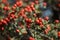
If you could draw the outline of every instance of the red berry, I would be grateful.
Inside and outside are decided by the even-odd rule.
[[[34,12],[33,16],[36,17],[37,16]]]
[[[46,34],[48,34],[48,29],[47,29],[43,32]]]
[[[30,21],[28,22],[32,22],[32,19],[31,18],[27,19]]]
[[[35,8],[33,6],[32,10],[35,11]]]
[[[34,6],[35,5],[31,4],[30,7],[33,8]]]
[[[4,29],[4,27],[2,27],[2,32]]]
[[[16,32],[19,33],[21,31],[17,29],[16,28]]]
[[[47,25],[47,29],[50,30],[51,30],[50,25]]]
[[[22,5],[22,1],[18,1],[20,2],[16,2],[16,5],[19,7],[23,6]]]
[[[25,21],[28,22],[28,18],[26,18]]]
[[[7,21],[3,20],[1,20],[1,22],[7,25]]]
[[[32,37],[29,37],[29,40],[36,40]]]
[[[16,3],[15,5],[14,3],[14,7],[17,7]]]
[[[24,12],[26,10],[22,9],[21,8],[21,12]]]
[[[41,22],[38,23],[41,25],[43,25],[43,23]]]
[[[5,6],[3,9],[6,10],[10,10],[10,7]]]
[[[6,5],[3,9],[6,10],[7,10],[7,9]]]
[[[28,23],[26,24],[28,29],[32,26],[30,25],[32,24]]]
[[[15,15],[13,14],[11,14],[12,19],[16,18],[15,17]]]
[[[12,10],[15,10],[17,8],[14,6],[12,6]]]
[[[60,37],[60,30],[58,33],[58,37]]]
[[[25,7],[25,11],[28,11],[27,7],[26,9]]]
[[[16,5],[19,6],[20,5],[19,2],[16,2]]]
[[[32,10],[30,9],[28,9],[28,12],[32,12]]]
[[[37,4],[40,2],[36,1],[34,2]]]
[[[44,1],[43,6],[47,6],[47,3],[45,2]]]
[[[55,23],[59,23],[59,20],[55,20]]]
[[[26,9],[28,12],[32,12],[32,10],[30,6],[28,5],[25,7],[28,9]]]
[[[40,23],[38,19],[37,18],[36,22],[38,25]]]
[[[49,17],[47,15],[44,19],[48,21],[49,19]]]
[[[39,18],[39,21],[42,22],[42,18]]]

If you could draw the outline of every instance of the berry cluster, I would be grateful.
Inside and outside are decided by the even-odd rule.
[[[56,19],[52,24],[49,20],[49,17],[47,16],[43,18],[41,18],[42,12],[39,8],[41,6],[39,4],[41,3],[39,1],[41,0],[16,0],[14,4],[13,5],[9,5],[11,4],[7,1],[9,0],[2,0],[0,6],[0,14],[2,14],[2,16],[0,16],[1,17],[3,18],[0,18],[0,33],[3,38],[4,36],[4,40],[6,39],[7,40],[56,40],[60,39],[60,29],[59,31],[60,27],[60,21]],[[43,6],[46,6],[48,4],[45,2],[44,1]],[[14,0],[12,0],[12,1],[13,1]]]

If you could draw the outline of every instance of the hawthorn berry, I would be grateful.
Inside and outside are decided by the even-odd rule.
[[[6,21],[2,19],[1,22],[6,25],[7,25],[7,21]]]
[[[42,22],[42,18],[39,18],[39,21]]]
[[[55,23],[59,23],[59,20],[55,20]]]
[[[21,31],[17,29],[16,28],[16,32],[19,33]]]
[[[32,21],[32,19],[31,18],[28,19],[29,21],[30,24]]]
[[[60,37],[60,30],[58,33],[58,37]]]
[[[7,9],[6,5],[3,9],[6,10],[7,10]]]
[[[15,5],[14,3],[14,7],[17,7],[16,3]]]
[[[37,4],[39,4],[39,2],[37,1],[34,2]]]
[[[18,1],[17,3],[16,1],[16,5],[19,7],[23,6],[22,5],[22,1]]]
[[[37,18],[36,20],[36,23],[39,24],[40,24],[40,22]]]
[[[45,29],[44,33],[47,34],[48,34],[48,29]]]
[[[2,27],[2,31],[4,31],[4,27]]]
[[[50,25],[47,25],[47,29],[50,30],[51,30],[51,29]]]
[[[47,15],[44,19],[48,21],[49,19],[49,17]]]
[[[47,3],[45,2],[44,1],[43,6],[47,6]]]
[[[9,18],[5,18],[5,19],[8,23],[10,20]]]
[[[29,40],[36,40],[32,37],[29,37]]]

